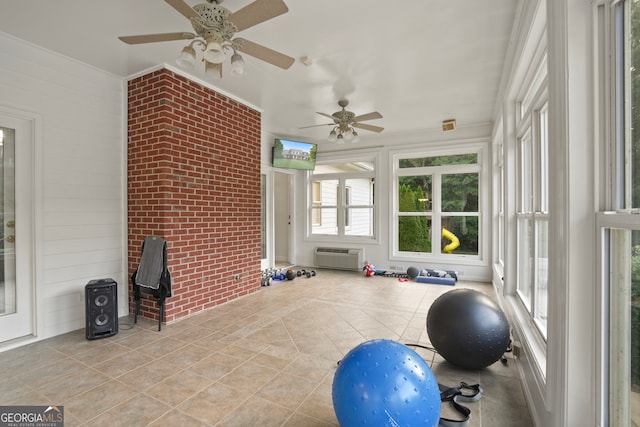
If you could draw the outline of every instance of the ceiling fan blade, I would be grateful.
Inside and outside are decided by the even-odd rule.
[[[182,0],[164,0],[181,14],[189,19],[198,19],[200,18],[199,14],[186,3]]]
[[[383,127],[375,126],[367,124],[356,123],[352,123],[351,126],[353,127],[378,133],[383,131],[384,129]]]
[[[355,122],[365,121],[367,120],[378,119],[382,118],[382,115],[378,112],[372,112],[370,113],[357,116],[352,119]]]
[[[288,8],[282,0],[258,0],[231,14],[226,19],[236,25],[238,32],[285,13],[288,12]],[[183,0],[165,0],[169,2],[180,2]]]
[[[318,114],[328,118],[332,120],[334,120],[334,124],[335,124],[335,120],[336,120],[334,116],[325,113],[319,112],[316,113]]]
[[[238,45],[238,50],[259,59],[284,69],[288,69],[295,61],[295,59],[271,49],[245,39],[234,39],[242,42]]]
[[[193,39],[195,36],[195,34],[183,32],[176,32],[172,33],[167,33],[151,34],[143,35],[127,36],[123,36],[119,37],[120,40],[128,44],[140,44],[147,43],[168,41],[179,40],[184,40]]]
[[[297,128],[299,129],[303,129],[316,127],[329,126],[335,126],[335,123],[325,123],[327,124],[314,125],[302,127]]]

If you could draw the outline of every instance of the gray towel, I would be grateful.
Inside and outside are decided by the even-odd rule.
[[[162,237],[151,236],[145,238],[144,244],[138,269],[135,280],[137,285],[158,290],[160,284],[160,280],[163,269],[163,258],[165,245],[165,241]]]

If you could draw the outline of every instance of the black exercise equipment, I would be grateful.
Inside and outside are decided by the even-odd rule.
[[[488,295],[471,289],[458,289],[447,292],[436,299],[429,309],[426,323],[428,335],[435,350],[447,361],[462,368],[473,369],[478,369],[486,367],[499,360],[508,349],[511,341],[508,321],[504,313],[499,307]]]
[[[140,301],[142,293],[149,294],[155,297],[159,308],[158,321],[158,330],[161,331],[161,326],[165,316],[165,302],[166,298],[171,296],[171,278],[167,264],[167,243],[164,238],[156,236],[149,236],[143,241],[139,265],[132,275],[131,280],[133,285],[135,304],[135,310],[134,323],[137,323],[137,319],[140,309]]]

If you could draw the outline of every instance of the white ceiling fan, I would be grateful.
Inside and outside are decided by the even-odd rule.
[[[383,118],[379,112],[373,112],[356,116],[352,111],[345,110],[349,103],[347,99],[342,99],[337,103],[342,109],[330,115],[322,112],[316,112],[322,116],[330,119],[334,122],[325,124],[308,126],[300,128],[301,129],[322,126],[333,126],[328,138],[329,141],[334,142],[341,143],[345,140],[353,142],[357,142],[359,136],[354,128],[361,129],[378,133],[382,132],[385,128],[377,126],[363,123],[360,122],[364,121]]]
[[[236,33],[263,22],[288,12],[288,8],[282,0],[257,0],[235,12],[231,12],[218,4],[223,0],[206,0],[207,2],[190,7],[184,0],[164,0],[190,21],[195,32],[179,32],[126,36],[118,37],[122,41],[131,45],[178,40],[192,40],[182,51],[178,63],[183,66],[194,66],[196,58],[196,47],[200,48],[205,66],[205,75],[214,79],[222,78],[222,63],[230,55],[233,74],[243,74],[244,61],[238,52],[242,52],[283,69],[287,69],[294,63],[295,59],[279,52],[243,38],[235,37]]]

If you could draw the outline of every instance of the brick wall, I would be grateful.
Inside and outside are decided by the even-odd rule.
[[[168,242],[168,262],[173,281],[173,295],[166,303],[166,322],[172,321],[259,290],[260,286],[260,125],[260,113],[168,70],[162,69],[128,82],[128,267],[130,276],[139,264],[141,243],[147,235],[162,235]],[[142,306],[142,316],[157,320],[157,306],[153,298],[144,298]],[[132,287],[129,283],[130,311],[134,310]]]

